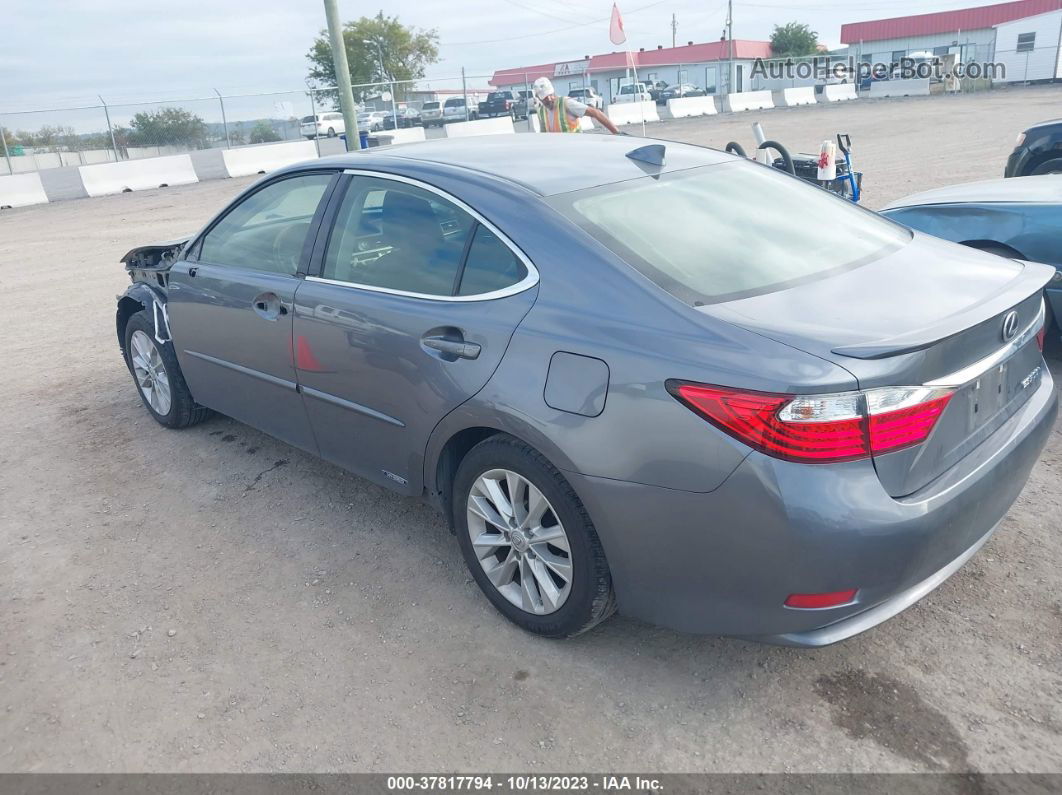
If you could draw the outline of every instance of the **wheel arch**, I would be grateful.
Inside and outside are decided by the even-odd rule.
[[[482,441],[495,435],[506,434],[534,448],[561,471],[574,469],[571,461],[547,436],[526,420],[509,415],[497,416],[470,412],[467,404],[440,422],[429,439],[424,462],[424,489],[429,501],[441,510],[452,532],[454,528],[452,509],[452,483],[460,463],[470,450]]]
[[[1019,259],[1027,259],[1024,255],[1012,246],[996,240],[982,239],[969,240],[961,241],[961,244],[973,248],[980,250],[989,250],[993,253],[996,253],[990,250],[1000,250],[1001,256],[1004,251],[1008,256]]]
[[[125,334],[127,325],[130,318],[139,311],[150,309],[155,302],[165,305],[166,299],[164,294],[142,283],[136,283],[127,289],[125,293],[118,299],[116,311],[116,332],[119,346],[124,356],[125,353]]]

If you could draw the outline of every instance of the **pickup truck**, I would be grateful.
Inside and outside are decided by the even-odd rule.
[[[508,115],[514,119],[521,118],[526,118],[528,111],[526,98],[512,90],[490,92],[485,101],[478,103],[478,115],[483,118],[499,117]]]

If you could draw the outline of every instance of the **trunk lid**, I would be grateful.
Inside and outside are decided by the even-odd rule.
[[[1021,406],[1039,383],[1042,359],[1035,337],[1042,311],[1042,289],[1055,271],[1047,265],[1005,259],[917,234],[910,244],[880,259],[842,273],[767,294],[703,307],[702,311],[833,362],[852,373],[862,389],[944,383],[957,389],[927,440],[920,445],[874,457],[874,462],[884,487],[893,496],[909,495],[940,475],[987,438]]]

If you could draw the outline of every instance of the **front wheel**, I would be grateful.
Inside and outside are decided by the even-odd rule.
[[[535,634],[555,638],[569,637],[584,632],[609,617],[616,609],[609,567],[592,521],[574,491],[557,469],[536,450],[514,438],[501,433],[480,443],[465,456],[455,476],[452,502],[456,530],[465,561],[481,590],[499,611],[517,625]]]
[[[168,342],[160,343],[156,340],[152,315],[145,309],[131,316],[126,326],[124,351],[127,365],[137,386],[139,394],[145,406],[157,422],[169,428],[182,428],[202,422],[212,414],[210,410],[195,403],[181,372],[172,343]]]

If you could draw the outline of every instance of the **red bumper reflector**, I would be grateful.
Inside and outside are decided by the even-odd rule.
[[[826,593],[804,594],[792,594],[787,597],[784,604],[788,607],[810,609],[834,607],[852,602],[857,592],[857,588],[848,590]]]

